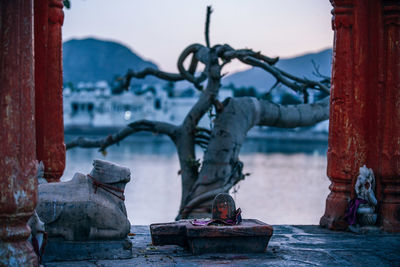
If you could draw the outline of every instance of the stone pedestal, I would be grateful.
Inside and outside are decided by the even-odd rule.
[[[62,92],[63,88],[62,69],[62,49],[61,28],[63,23],[64,17],[62,0],[34,0],[35,39],[35,69],[39,71],[35,71],[35,106],[36,134],[37,147],[36,149],[38,161],[43,161],[45,167],[44,178],[49,182],[58,182],[63,173],[65,166],[65,154]]]
[[[179,221],[174,223],[156,224],[150,225],[150,229],[153,245],[179,245],[187,248],[195,255],[207,253],[261,253],[265,252],[269,241],[273,232],[273,227],[260,221],[253,219],[245,219],[239,225],[227,226],[218,226],[214,225],[202,226],[196,226],[191,224],[189,220],[185,221]]]
[[[1,0],[0,5],[0,122],[1,127],[0,134],[0,255],[0,266],[38,266],[37,258],[31,245],[27,240],[30,234],[30,229],[26,224],[32,214],[37,202],[37,184],[36,173],[37,165],[35,149],[36,149],[34,114],[34,90],[33,31],[33,0]]]
[[[400,1],[379,1],[331,0],[333,6],[334,52],[333,62],[330,117],[330,124],[327,173],[332,183],[330,187],[331,192],[326,201],[325,215],[321,218],[320,224],[331,229],[343,229],[348,227],[343,218],[349,200],[354,197],[353,189],[357,176],[358,168],[364,165],[374,170],[377,182],[378,220],[384,230],[393,231],[400,231],[400,108]]]

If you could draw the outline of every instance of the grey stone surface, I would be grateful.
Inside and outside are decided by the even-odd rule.
[[[133,258],[125,260],[76,261],[48,263],[44,266],[80,266],[115,266],[119,267],[126,266],[339,266],[400,266],[400,234],[392,234],[376,232],[364,235],[360,235],[349,232],[336,232],[309,225],[303,226],[274,225],[274,232],[266,252],[261,254],[207,254],[196,256],[178,246],[151,246],[151,239],[148,226],[132,226],[131,231],[135,235],[131,237]]]
[[[63,261],[68,260],[68,261],[91,260],[118,259],[125,259],[132,258],[132,244],[130,239],[119,240],[81,241],[66,241],[61,238],[50,238],[47,243],[44,255],[43,256],[43,262]]]

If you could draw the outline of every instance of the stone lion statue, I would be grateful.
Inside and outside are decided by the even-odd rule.
[[[130,171],[128,168],[119,166],[113,163],[101,160],[94,160],[92,171],[87,175],[80,173],[76,173],[70,181],[66,182],[39,184],[39,202],[36,210],[40,218],[45,224],[45,229],[49,237],[62,237],[66,240],[74,241],[83,240],[91,240],[122,239],[126,237],[130,230],[130,223],[127,217],[124,194],[125,185],[130,181]]]

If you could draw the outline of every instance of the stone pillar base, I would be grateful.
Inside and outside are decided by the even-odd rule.
[[[38,266],[38,260],[36,255],[33,251],[32,245],[28,241],[12,242],[7,243],[0,241],[0,266]]]
[[[400,202],[398,203],[382,203],[381,211],[382,217],[382,227],[384,231],[391,232],[400,232]]]
[[[347,208],[348,202],[348,198],[344,195],[339,195],[331,192],[327,198],[326,203],[326,207],[325,214],[321,217],[320,222],[320,226],[333,230],[345,230],[348,226],[347,222],[343,219],[343,215]]]

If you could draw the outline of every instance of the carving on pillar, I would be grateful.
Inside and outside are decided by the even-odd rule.
[[[381,203],[381,223],[385,231],[400,231],[400,133],[400,39],[400,1],[387,1],[382,1],[383,15],[383,30],[384,52],[384,90],[382,102],[383,103],[381,112],[383,117],[382,126],[383,135],[380,156],[381,159],[379,169],[382,196]]]
[[[352,100],[355,94],[354,89],[354,84],[352,75],[354,66],[353,57],[354,50],[353,29],[354,18],[353,1],[347,0],[348,1],[331,0],[333,7],[333,13],[332,27],[334,31],[334,54],[332,70],[332,79],[330,117],[330,124],[328,154],[328,161],[327,174],[331,181],[330,187],[331,192],[327,198],[325,214],[321,219],[320,224],[323,226],[334,229],[343,229],[347,228],[347,224],[343,219],[346,209],[348,201],[352,196],[352,178],[356,176],[360,163],[365,157],[362,144],[363,140],[356,136],[357,126],[357,121],[353,120],[354,113]]]
[[[33,5],[32,0],[1,0],[0,5],[0,123],[2,129],[0,133],[0,186],[0,266],[37,266],[37,258],[30,243],[26,241],[31,232],[26,223],[32,214],[37,202],[37,182],[35,178],[36,167],[34,113],[34,89],[33,36],[33,26],[32,15]]]
[[[35,0],[35,37],[35,49],[36,53],[35,62],[36,69],[41,70],[36,75],[36,120],[37,142],[37,156],[39,161],[43,161],[45,167],[44,178],[50,182],[58,182],[65,168],[65,151],[64,136],[62,90],[63,83],[62,76],[62,49],[61,28],[64,20],[63,5],[62,0]]]

